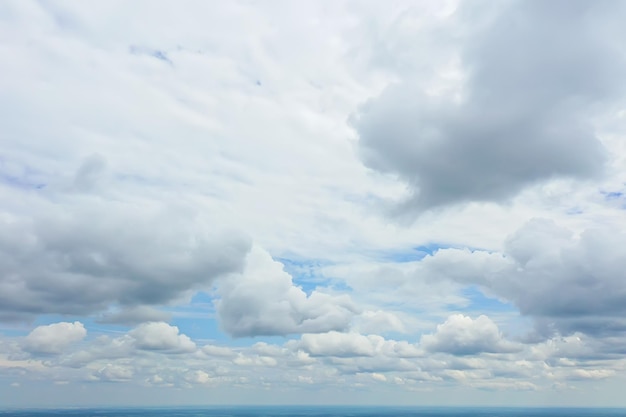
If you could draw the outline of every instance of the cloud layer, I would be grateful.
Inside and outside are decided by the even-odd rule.
[[[260,3],[242,1],[166,3],[46,3],[24,0],[1,2],[0,128],[0,403],[5,406],[192,404],[223,403],[561,405],[625,405],[626,288],[622,279],[625,262],[626,157],[624,95],[624,5],[611,1],[397,1],[392,4],[344,1]]]

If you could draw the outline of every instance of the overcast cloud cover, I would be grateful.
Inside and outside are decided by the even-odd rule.
[[[311,403],[354,404],[626,405],[622,393],[626,378],[626,87],[625,5],[618,1],[398,1],[217,2],[15,1],[0,2],[0,287],[0,404],[7,406]]]

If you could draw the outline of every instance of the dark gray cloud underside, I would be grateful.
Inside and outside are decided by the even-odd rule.
[[[394,174],[411,186],[413,194],[408,206],[419,210],[471,201],[501,201],[511,198],[527,186],[557,177],[588,178],[601,174],[606,157],[605,150],[595,134],[591,119],[620,95],[624,67],[624,50],[613,40],[622,33],[609,8],[603,3],[551,2],[510,2],[498,15],[482,26],[476,25],[461,51],[462,63],[466,76],[459,100],[448,96],[430,96],[406,82],[391,86],[378,97],[365,104],[353,118],[353,124],[359,134],[361,155],[365,163],[373,169]],[[459,11],[459,19],[478,10]],[[468,8],[480,8],[474,2]]]

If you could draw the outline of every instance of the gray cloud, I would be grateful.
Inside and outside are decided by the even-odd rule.
[[[91,191],[98,186],[99,182],[101,181],[106,169],[106,160],[101,155],[95,154],[84,159],[84,160],[75,175],[73,180],[72,189],[79,192],[84,192]]]
[[[606,151],[595,135],[592,119],[620,94],[625,65],[622,45],[612,40],[623,38],[623,6],[615,2],[526,1],[507,3],[493,19],[472,1],[458,12],[458,19],[474,24],[460,54],[465,77],[460,91],[436,96],[429,95],[408,81],[389,87],[378,97],[365,104],[352,119],[360,138],[360,149],[363,160],[371,168],[396,175],[410,186],[412,195],[405,208],[421,210],[471,201],[504,201],[514,196],[527,186],[558,177],[585,179],[602,173]]]
[[[552,221],[544,219],[533,219],[507,239],[503,253],[492,253],[452,249],[442,250],[420,262],[415,274],[430,280],[450,279],[463,284],[478,284],[491,294],[510,301],[524,314],[534,319],[539,338],[549,337],[555,333],[570,334],[577,332],[606,337],[618,334],[626,334],[626,283],[623,278],[623,272],[626,268],[626,257],[623,252],[626,245],[626,236],[623,232],[601,228],[590,229],[578,234],[558,226]]]
[[[514,302],[522,313],[537,317],[539,330],[545,333],[556,330],[566,333],[581,332],[600,335],[626,331],[626,321],[623,317],[626,312],[626,283],[623,279],[623,272],[626,267],[624,252],[626,245],[626,235],[618,231],[602,229],[586,230],[579,236],[546,220],[535,220],[528,223],[506,241],[506,253],[515,263],[514,268],[497,277],[490,277],[484,282],[490,289]]]
[[[189,295],[191,291],[210,286],[214,279],[223,274],[239,271],[250,245],[249,240],[235,232],[215,232],[191,212],[181,209],[162,209],[150,204],[114,202],[93,198],[57,196],[58,205],[30,195],[23,208],[29,212],[19,214],[6,212],[0,218],[0,311],[4,318],[17,318],[45,314],[88,314],[108,310],[110,306],[118,306],[122,310],[143,305],[158,305],[168,303]]]

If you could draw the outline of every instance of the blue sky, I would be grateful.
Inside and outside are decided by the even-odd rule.
[[[485,2],[449,0],[434,2],[238,2],[89,2],[8,1],[0,4],[0,126],[0,404],[12,407],[74,405],[297,404],[520,405],[624,406],[626,319],[625,150],[624,143],[626,50],[615,39],[624,39],[624,5],[618,2],[523,1]]]

